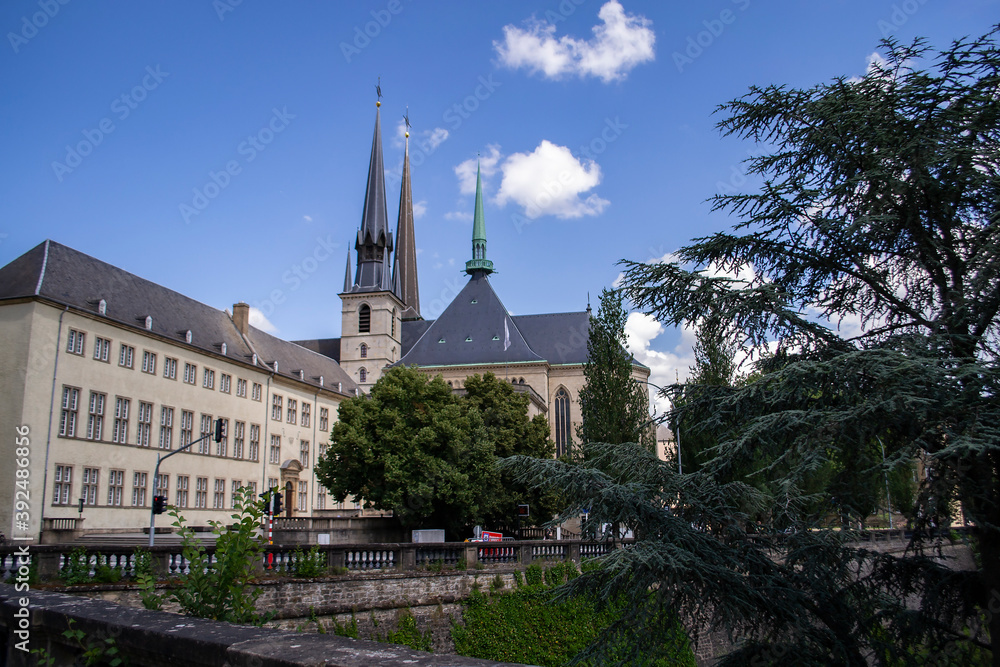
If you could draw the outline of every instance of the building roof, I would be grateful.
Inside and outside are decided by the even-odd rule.
[[[590,323],[590,314],[585,311],[577,312],[515,316],[511,318],[533,351],[553,365],[560,364],[579,364],[586,363],[588,355],[587,345],[589,337]]]
[[[244,340],[229,314],[54,241],[46,240],[0,269],[0,300],[40,297],[87,312],[128,328],[146,331],[238,362],[251,363],[255,351],[261,363],[279,359],[279,375],[299,379],[292,371],[303,370],[306,383],[319,387],[318,377],[323,376],[326,389],[341,382],[344,393],[349,393],[357,386],[332,358],[318,354],[250,327]],[[101,314],[101,301],[106,309]]]
[[[401,317],[404,320],[420,319],[420,312],[413,209],[408,144],[408,131],[404,156],[399,211],[396,232],[396,249],[393,276],[393,289],[404,305]]]
[[[387,291],[392,290],[390,254],[393,249],[393,236],[388,226],[379,110],[377,109],[361,225],[358,231],[355,246],[357,254],[357,270],[350,290],[345,287],[345,292],[368,292]]]

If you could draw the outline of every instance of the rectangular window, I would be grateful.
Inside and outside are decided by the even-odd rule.
[[[56,465],[55,470],[53,498],[52,505],[66,505],[70,504],[71,495],[72,475],[73,470],[72,466]]]
[[[132,369],[134,361],[134,347],[126,344],[122,343],[120,347],[120,351],[119,366]]]
[[[269,462],[273,464],[281,464],[280,455],[280,444],[281,440],[279,435],[271,434]]]
[[[89,414],[87,433],[87,439],[98,441],[102,440],[103,436],[103,425],[106,396],[105,394],[92,391],[90,395]]]
[[[176,493],[175,506],[179,508],[188,508],[189,477],[178,475],[176,485]]]
[[[200,440],[198,450],[200,454],[210,454],[210,446],[211,448],[210,438],[204,436],[209,436],[213,431],[213,421],[211,415],[202,414],[201,417],[200,432],[201,442]]]
[[[182,410],[180,432],[181,436],[180,447],[183,448],[189,445],[193,442],[193,412],[184,410]]]
[[[83,468],[82,489],[81,497],[83,498],[85,505],[92,506],[96,506],[99,481],[100,468]]]
[[[177,359],[166,357],[164,360],[164,377],[170,379],[175,380],[177,375]]]
[[[108,505],[117,507],[122,505],[124,473],[124,470],[113,470],[109,470]]]
[[[154,483],[154,494],[168,498],[169,503],[169,484],[170,474],[157,474]]]
[[[191,384],[195,384],[196,382],[197,366],[189,363],[185,363],[185,366],[183,380],[186,383]]]
[[[310,442],[307,440],[300,440],[300,462],[303,467],[308,467],[309,463],[309,454]]]
[[[309,428],[311,420],[311,405],[306,403],[302,403],[301,420],[301,426],[305,428]]]
[[[158,444],[159,448],[168,450],[172,449],[172,425],[174,413],[174,408],[163,406],[161,409],[161,418],[159,438]]]
[[[116,397],[115,419],[112,442],[124,444],[127,443],[127,439],[130,399],[129,398]]]
[[[228,374],[220,374],[220,392],[226,393],[230,393],[231,380],[231,376]]]
[[[326,509],[326,489],[321,484],[317,490],[317,494],[316,505],[315,509],[320,510]]]
[[[109,362],[110,346],[111,341],[108,339],[97,337],[95,338],[94,359],[105,362]]]
[[[250,481],[246,484],[249,491],[249,495],[251,499],[257,498],[257,490],[256,481]]]
[[[133,477],[132,507],[146,507],[147,472],[134,472]]]
[[[77,416],[79,393],[79,389],[71,387],[65,386],[63,388],[62,408],[59,435],[65,437],[75,437],[75,429],[77,420]]]
[[[327,448],[327,443],[321,442],[318,446],[318,460],[323,458],[326,454]]]
[[[308,494],[308,483],[304,481],[298,481],[298,495],[297,510],[300,512],[307,512]]]
[[[137,443],[139,446],[150,447],[151,429],[153,408],[152,404],[140,401],[138,410]]]
[[[276,490],[277,488],[277,482],[278,482],[277,478],[268,478],[268,489],[272,490]]]
[[[234,421],[234,446],[233,457],[236,459],[244,459],[245,422],[239,421]]]
[[[220,479],[216,478],[214,481],[214,486],[213,509],[225,509],[225,479]]]
[[[320,408],[320,418],[319,429],[325,432],[329,430],[328,417],[328,408]]]
[[[246,398],[247,394],[247,380],[238,377],[237,382],[236,396],[243,398]]]
[[[156,360],[157,354],[144,350],[141,370],[146,373],[152,374],[156,374]]]
[[[242,485],[241,480],[231,480],[231,496],[230,507],[236,509],[237,503],[238,493]]]
[[[222,423],[222,438],[216,445],[217,450],[215,455],[223,457],[227,456],[228,450],[228,437],[229,419],[221,419]]]
[[[215,371],[210,369],[205,368],[203,372],[203,387],[209,389],[214,389],[215,383]]]
[[[85,338],[86,333],[73,329],[69,329],[67,341],[67,352],[82,356],[84,352]]]
[[[297,421],[297,401],[290,398],[288,402],[287,418],[287,422],[294,425]]]
[[[272,396],[272,419],[278,421],[282,421],[282,396],[276,394]]]
[[[195,508],[203,509],[207,507],[207,500],[208,478],[204,477],[196,477],[196,489]]]
[[[251,424],[250,429],[250,438],[248,456],[249,460],[254,461],[259,461],[260,425],[255,424]]]
[[[262,384],[254,382],[252,389],[252,400],[257,401],[262,401]]]

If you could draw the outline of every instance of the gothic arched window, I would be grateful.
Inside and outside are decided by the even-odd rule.
[[[361,333],[365,333],[370,332],[371,324],[371,308],[366,304],[362,304],[358,311],[358,331]]]
[[[568,453],[571,440],[570,431],[571,422],[570,417],[570,399],[569,395],[564,388],[560,388],[556,393],[555,398],[554,412],[555,418],[555,431],[556,453],[557,457],[562,456]]]
[[[368,348],[367,344],[363,343],[361,343],[360,348],[360,357],[363,358],[367,358],[368,354]]]
[[[367,371],[364,367],[359,370],[359,380],[362,384],[363,383],[367,382]]]
[[[395,328],[396,320],[396,310],[392,308],[391,331],[391,336],[395,337],[396,333],[396,326]]]

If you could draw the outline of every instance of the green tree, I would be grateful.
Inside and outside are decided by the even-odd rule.
[[[600,297],[600,304],[597,316],[591,318],[588,345],[588,360],[584,367],[585,384],[579,395],[582,422],[578,429],[578,438],[583,442],[602,442],[615,444],[629,442],[639,442],[652,451],[655,447],[655,434],[650,425],[648,389],[633,377],[633,359],[626,349],[627,341],[625,330],[627,315],[620,291],[604,289]]]
[[[993,664],[1000,664],[1000,483],[1000,380],[996,360],[1000,318],[1000,150],[1000,61],[995,30],[981,38],[960,40],[934,57],[923,43],[883,42],[884,59],[859,80],[839,79],[806,89],[760,87],[721,107],[723,133],[765,144],[766,152],[749,160],[749,171],[764,181],[758,193],[718,195],[713,206],[738,218],[735,230],[696,240],[676,253],[677,262],[651,265],[626,261],[623,290],[633,303],[666,324],[681,324],[717,314],[757,349],[777,348],[757,365],[755,381],[721,395],[707,394],[677,410],[702,415],[712,429],[737,425],[698,474],[682,475],[637,447],[594,448],[593,461],[615,461],[614,471],[511,460],[523,479],[558,481],[576,503],[589,503],[595,517],[636,527],[637,543],[608,555],[600,569],[572,582],[573,590],[612,599],[624,592],[637,601],[628,618],[642,640],[655,641],[656,629],[643,622],[658,608],[678,610],[692,632],[705,627],[725,628],[746,638],[723,662],[868,665],[912,664],[958,653],[966,657],[992,644]],[[820,530],[825,513],[810,488],[813,476],[833,462],[863,471],[899,469],[920,458],[929,472],[918,489],[914,539],[907,554],[889,555],[864,548],[850,531]],[[977,570],[955,571],[932,559],[927,535],[949,523],[958,504],[975,527],[981,561]],[[754,472],[769,478],[769,492],[717,473],[756,455],[767,463]],[[750,535],[750,513],[765,517],[762,534]],[[799,529],[784,538],[773,530],[789,524]],[[840,511],[860,517],[864,510],[848,503]],[[638,593],[655,590],[651,604]]]

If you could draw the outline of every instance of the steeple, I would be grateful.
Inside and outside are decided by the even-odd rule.
[[[480,272],[484,275],[490,275],[493,271],[493,263],[486,258],[486,237],[480,168],[477,163],[477,181],[473,228],[472,251],[472,259],[466,262],[466,272],[471,275]]]
[[[377,111],[361,227],[358,232],[355,247],[357,254],[357,268],[351,292],[383,291],[390,282],[391,268],[388,258],[393,249],[393,235],[388,229],[379,109],[381,101],[376,101]]]
[[[422,319],[420,314],[413,211],[408,150],[409,124],[408,111],[404,118],[407,130],[405,134],[406,138],[398,219],[396,233],[397,245],[394,270],[394,291],[404,305],[402,320],[417,320]]]

